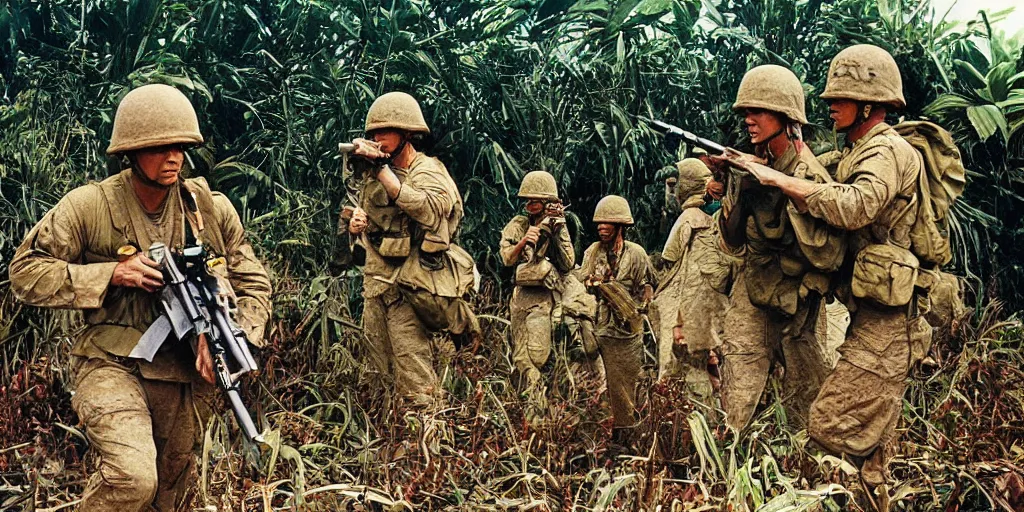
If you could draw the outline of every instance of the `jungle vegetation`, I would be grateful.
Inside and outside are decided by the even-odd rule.
[[[916,370],[905,399],[892,496],[897,510],[1020,510],[1024,505],[1024,335],[1016,313],[1024,303],[1024,255],[1015,245],[1024,232],[1024,55],[1021,40],[998,31],[999,14],[983,13],[967,24],[950,23],[925,0],[250,0],[6,0],[0,7],[0,396],[0,509],[57,509],[74,502],[83,485],[85,441],[69,404],[68,351],[81,322],[76,312],[38,310],[16,303],[6,284],[6,264],[27,231],[65,192],[117,170],[104,154],[117,101],[134,86],[157,81],[177,86],[196,104],[207,143],[189,153],[191,171],[231,197],[272,276],[276,291],[270,345],[259,356],[265,371],[246,392],[270,441],[261,452],[244,448],[229,413],[213,415],[203,443],[192,504],[229,510],[344,509],[625,510],[640,509],[835,510],[854,480],[849,464],[807,448],[806,434],[779,427],[785,415],[774,389],[756,422],[738,436],[724,436],[672,386],[645,387],[638,454],[612,467],[602,462],[611,426],[594,382],[576,370],[577,347],[560,346],[551,370],[552,418],[541,428],[527,425],[511,376],[506,305],[511,279],[497,257],[498,232],[520,207],[514,195],[524,173],[541,168],[555,175],[572,211],[578,250],[594,238],[589,216],[599,197],[614,192],[630,199],[639,224],[631,236],[653,252],[662,246],[660,168],[678,159],[637,116],[659,118],[740,148],[749,147],[730,105],[745,70],[769,62],[792,68],[807,86],[811,145],[820,152],[840,145],[819,95],[830,59],[846,45],[871,42],[892,52],[903,71],[907,119],[930,118],[953,132],[970,173],[966,194],[955,208],[953,272],[966,277],[973,314],[935,342],[927,364]],[[489,336],[480,353],[455,352],[446,339],[437,339],[450,406],[430,415],[401,414],[376,390],[360,385],[360,273],[331,266],[336,218],[345,198],[337,144],[360,135],[365,112],[375,96],[396,89],[418,97],[434,134],[426,150],[445,162],[464,195],[467,214],[460,238],[486,278],[476,302]]]

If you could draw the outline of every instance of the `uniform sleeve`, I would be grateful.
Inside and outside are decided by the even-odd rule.
[[[684,254],[684,241],[689,239],[689,229],[684,219],[684,215],[680,214],[671,229],[662,252],[662,259],[673,263],[680,260]]]
[[[566,272],[574,268],[575,264],[575,250],[570,237],[568,229],[564,224],[557,232],[557,241],[554,245],[555,252],[554,257],[556,267],[562,272]]]
[[[396,204],[415,221],[429,231],[438,231],[443,223],[450,215],[457,200],[449,188],[450,179],[443,168],[426,170],[419,170],[411,172],[408,178],[402,185],[396,200]]]
[[[833,183],[821,184],[806,197],[808,213],[834,226],[847,230],[856,230],[873,223],[884,210],[896,197],[899,184],[895,154],[888,148],[880,147],[867,152],[858,162],[853,163],[852,179],[845,183]]]
[[[499,243],[499,250],[504,266],[513,266],[517,264],[519,260],[519,254],[514,254],[514,248],[525,234],[522,223],[519,217],[515,217],[504,227],[501,233],[501,239]]]
[[[239,314],[237,320],[241,328],[245,331],[250,342],[257,346],[265,346],[264,333],[271,314],[271,283],[266,271],[246,239],[244,230],[237,213],[227,197],[219,193],[214,193],[214,203],[225,245],[228,274],[228,278],[237,297]]]
[[[593,244],[585,250],[581,267],[575,271],[575,277],[581,282],[585,282],[590,275],[594,273],[595,261],[595,255],[597,248],[597,244]]]
[[[32,229],[16,252],[9,266],[9,274],[12,290],[18,299],[32,306],[81,309],[92,309],[101,307],[107,292],[117,262],[81,263],[87,240],[86,223],[75,205],[90,202],[87,196],[92,192],[84,187],[69,193]]]

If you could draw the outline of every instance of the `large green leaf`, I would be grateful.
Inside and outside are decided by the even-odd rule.
[[[981,105],[967,107],[967,116],[971,123],[982,140],[986,140],[998,131],[1003,135],[1004,140],[1008,140],[1009,134],[1006,120],[1001,110],[995,105]]]

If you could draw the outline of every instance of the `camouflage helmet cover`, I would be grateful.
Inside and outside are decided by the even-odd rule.
[[[900,71],[892,55],[882,48],[873,45],[862,44],[849,47],[839,52],[832,61],[829,68],[825,90],[820,98],[827,99],[845,99],[865,102],[887,104],[899,108],[905,107],[906,103],[903,93]]]
[[[546,171],[537,170],[527,173],[523,179],[518,194],[518,198],[552,201],[558,201],[557,185],[554,177]]]
[[[776,65],[762,65],[751,69],[743,76],[732,108],[736,111],[751,108],[768,110],[782,114],[792,121],[802,124],[808,124],[805,112],[805,95],[803,87],[798,77],[789,69]]]
[[[421,109],[415,98],[405,92],[390,92],[378,97],[372,104],[368,111],[365,121],[365,131],[370,132],[382,129],[394,129],[417,133],[430,133]]]
[[[105,153],[112,155],[145,148],[174,144],[201,144],[204,140],[200,132],[196,113],[188,98],[181,92],[172,86],[161,84],[151,84],[132,89],[120,102],[116,110],[110,144]]]
[[[631,225],[634,223],[629,204],[625,198],[615,195],[608,195],[601,199],[596,206],[592,222],[601,223]]]

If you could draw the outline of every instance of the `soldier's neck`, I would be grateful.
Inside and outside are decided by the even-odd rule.
[[[771,139],[767,144],[767,157],[769,164],[773,163],[785,154],[788,149],[789,149],[790,141],[786,133],[782,132]]]
[[[134,193],[144,211],[148,213],[155,213],[161,210],[170,192],[170,187],[155,187],[142,183],[140,180],[132,178],[131,181]]]
[[[874,108],[871,112],[866,120],[851,127],[847,133],[847,141],[851,145],[868,133],[872,128],[885,121],[886,111],[880,108]]]
[[[408,169],[418,153],[414,146],[410,143],[406,143],[401,152],[393,159],[392,164],[394,166],[403,169]]]

